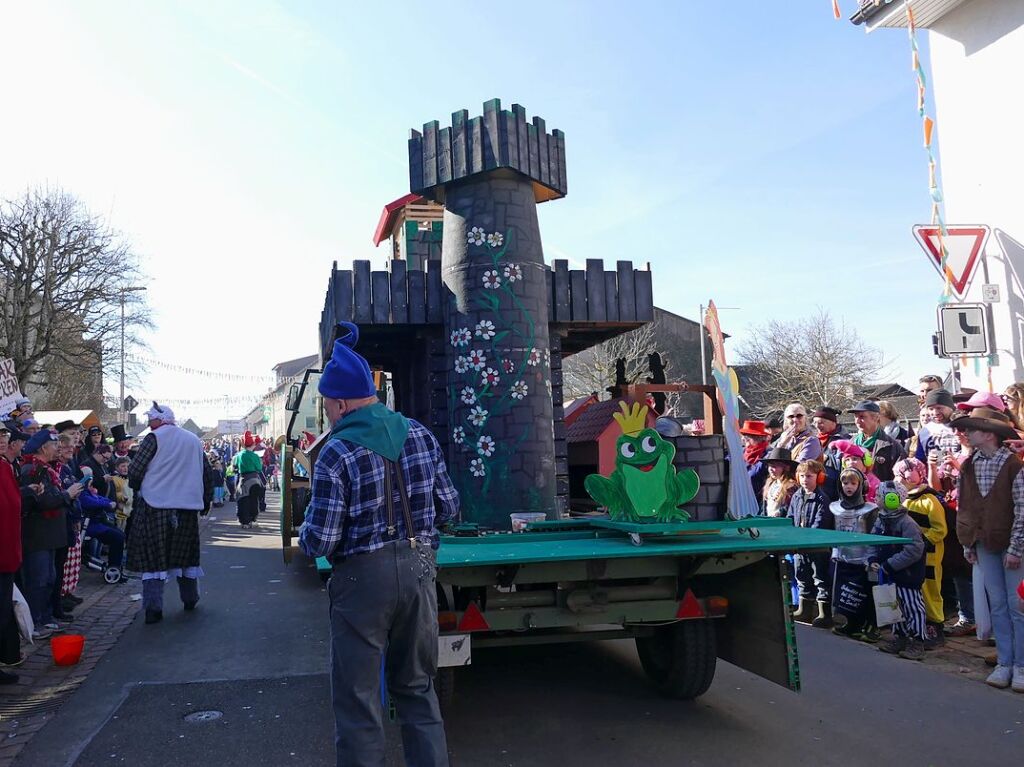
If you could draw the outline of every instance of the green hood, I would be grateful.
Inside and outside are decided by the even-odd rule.
[[[358,409],[342,417],[335,425],[331,433],[331,438],[345,440],[362,446],[389,460],[396,461],[401,453],[409,432],[409,421],[404,416],[389,409],[379,402]]]

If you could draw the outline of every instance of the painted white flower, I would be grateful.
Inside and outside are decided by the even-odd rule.
[[[511,283],[522,279],[523,275],[520,265],[516,264],[509,264],[504,267],[504,275],[510,284]]]
[[[488,289],[497,289],[501,284],[501,278],[497,270],[489,270],[484,272],[482,279],[484,287]]]
[[[549,349],[545,349],[544,351],[544,355],[545,363],[550,366],[551,357],[551,353]]]
[[[476,404],[477,399],[475,390],[471,386],[466,386],[461,390],[460,397],[462,402],[468,405]]]
[[[503,235],[499,232],[495,232],[492,234],[487,235],[486,240],[489,247],[493,248],[497,248],[501,246],[504,240]]]
[[[473,425],[478,427],[483,426],[487,419],[489,414],[487,410],[478,405],[470,411],[470,412],[467,418]]]
[[[531,348],[527,361],[527,364],[531,366],[536,366],[540,363],[542,355],[539,349],[535,348]]]
[[[515,370],[515,364],[513,360],[507,359],[502,359],[502,366],[506,374],[512,374]]]
[[[469,328],[459,328],[451,332],[450,337],[451,345],[454,347],[464,347],[472,340],[472,334]]]
[[[482,458],[472,459],[470,463],[470,470],[474,477],[482,477],[486,475],[486,469],[485,464]]]
[[[482,386],[495,386],[500,380],[500,374],[493,368],[489,367],[481,373]]]
[[[456,426],[453,430],[452,435],[453,441],[457,444],[463,444],[465,440],[465,429],[461,426]]]
[[[477,451],[481,456],[488,457],[492,456],[496,448],[495,440],[491,436],[484,435],[479,438],[477,442]]]
[[[478,349],[475,349],[470,352],[467,357],[467,365],[478,371],[484,368],[487,362],[487,358],[483,351]]]
[[[528,384],[524,381],[521,380],[514,383],[511,388],[510,393],[514,399],[521,400],[528,394]]]
[[[475,335],[485,340],[489,340],[495,336],[495,325],[489,320],[483,320],[477,324],[475,330]]]
[[[467,234],[467,240],[469,244],[478,245],[484,244],[486,235],[482,227],[472,227]]]
[[[460,356],[456,358],[454,365],[455,372],[460,373],[466,373],[470,366],[469,359],[465,356],[460,355]]]

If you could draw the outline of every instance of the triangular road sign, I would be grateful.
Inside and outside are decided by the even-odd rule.
[[[941,239],[946,251],[946,265],[949,281],[954,293],[961,298],[966,294],[977,265],[982,255],[990,233],[989,227],[985,225],[946,226],[946,234]],[[931,263],[945,280],[947,275],[943,273],[940,240],[940,229],[937,225],[914,225],[913,234],[928,256]]]

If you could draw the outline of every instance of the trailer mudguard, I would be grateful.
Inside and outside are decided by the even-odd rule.
[[[699,576],[693,580],[700,594],[725,596],[729,601],[727,617],[715,621],[718,657],[752,673],[796,692],[800,689],[799,666],[794,627],[788,606],[789,586],[785,575],[783,554],[770,554],[755,563],[721,574]]]

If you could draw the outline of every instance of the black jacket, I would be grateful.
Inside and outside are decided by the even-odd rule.
[[[789,502],[787,516],[792,518],[796,527],[826,529],[831,530],[835,527],[833,514],[829,507],[830,502],[826,494],[819,487],[809,498],[803,488],[798,488]]]
[[[20,478],[22,498],[22,542],[24,551],[29,552],[59,549],[68,545],[67,508],[71,503],[70,498],[54,481],[45,467],[35,463],[28,463],[22,466]],[[42,493],[38,494],[27,486],[39,483],[43,488]]]
[[[926,573],[926,556],[924,540],[919,527],[904,510],[902,514],[892,515],[879,514],[871,532],[876,535],[907,538],[913,541],[909,544],[887,544],[870,547],[868,562],[880,564],[888,582],[911,588],[922,588]]]

